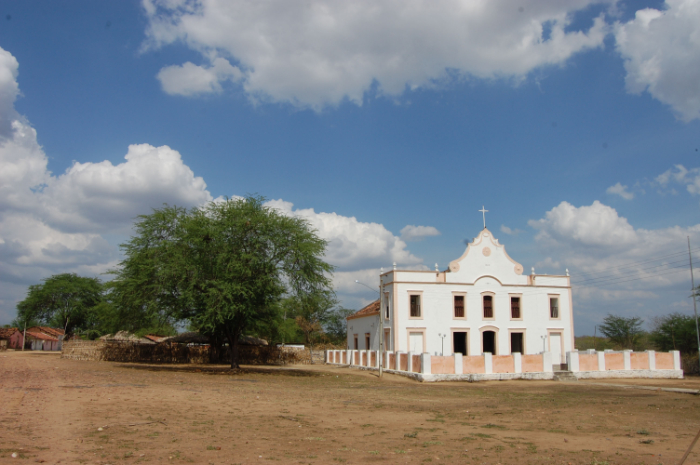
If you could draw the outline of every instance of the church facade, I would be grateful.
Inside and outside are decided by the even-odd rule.
[[[565,353],[574,349],[574,331],[571,287],[569,275],[546,275],[524,274],[523,266],[509,257],[505,248],[486,227],[468,246],[462,256],[451,262],[445,271],[418,271],[393,269],[380,275],[381,298],[347,318],[348,348],[356,350],[379,350],[382,337],[385,351],[421,353],[436,355],[478,355],[489,353],[495,355],[552,353],[552,364],[565,364]],[[379,317],[383,319],[383,334],[381,334]]]

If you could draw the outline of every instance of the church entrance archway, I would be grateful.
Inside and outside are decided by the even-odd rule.
[[[467,348],[467,332],[455,331],[453,334],[453,353],[460,353],[465,356],[468,355]]]
[[[483,331],[482,336],[482,353],[490,353],[496,356],[496,333],[493,331]]]

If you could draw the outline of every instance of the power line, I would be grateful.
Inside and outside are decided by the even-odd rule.
[[[586,279],[578,281],[572,281],[572,284],[579,284],[591,281],[595,281],[602,280],[608,278],[614,279],[627,277],[632,275],[638,272],[650,272],[647,270],[652,270],[656,268],[665,267],[676,268],[669,265],[675,265],[681,263],[685,266],[687,260],[683,259],[675,261],[657,265],[640,270],[631,270],[621,275],[617,275],[613,274],[591,278]]]
[[[629,263],[624,265],[606,268],[601,270],[597,270],[596,273],[601,273],[613,270],[618,270],[632,267],[656,261],[666,258],[672,257],[680,255],[685,255],[688,253],[684,251],[683,252],[679,252],[660,256],[636,262]],[[697,252],[700,248],[692,250]],[[595,278],[589,278],[592,279],[597,279]],[[582,280],[582,282],[587,280]]]
[[[671,274],[678,273],[687,269],[687,266],[683,265],[684,266],[679,266],[670,268],[670,269],[659,272],[648,274],[645,276],[619,281],[620,280],[612,280],[609,282],[601,284],[597,283],[581,286],[576,286],[577,288],[598,287],[606,286],[612,284],[620,284],[639,280],[648,279],[657,276],[663,276]],[[628,277],[623,277],[619,279],[627,278]]]

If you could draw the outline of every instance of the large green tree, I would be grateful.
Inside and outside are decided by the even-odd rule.
[[[626,349],[634,349],[639,345],[645,333],[642,328],[643,320],[637,317],[624,317],[608,315],[598,327],[603,334],[612,342]]]
[[[43,283],[29,286],[26,298],[17,305],[18,312],[16,321],[20,322],[33,320],[53,326],[64,328],[67,334],[89,330],[95,323],[95,309],[103,300],[103,286],[98,278],[92,278],[82,277],[75,274],[66,273],[52,276],[45,279]]]
[[[689,315],[685,315],[678,313],[674,313],[654,319],[654,328],[651,333],[651,340],[658,349],[663,351],[678,350],[685,354],[691,354],[697,352],[698,348],[696,330],[695,318]]]
[[[322,260],[327,242],[320,239],[304,219],[288,216],[264,204],[265,198],[252,196],[210,203],[204,207],[189,209],[166,206],[138,219],[135,226],[136,235],[122,247],[126,258],[119,265],[113,285],[113,300],[126,314],[151,316],[158,315],[185,323],[218,341],[225,337],[229,342],[231,368],[238,368],[238,340],[244,332],[253,331],[260,322],[276,318],[279,310],[278,302],[284,295],[299,296],[329,291],[332,267]]]

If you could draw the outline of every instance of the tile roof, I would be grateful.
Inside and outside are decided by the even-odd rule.
[[[45,334],[40,332],[31,331],[27,330],[26,335],[35,339],[51,341],[58,341],[58,339]]]
[[[0,328],[0,339],[9,339],[17,330],[18,332],[18,328]]]
[[[368,305],[357,312],[347,317],[347,320],[358,318],[375,315],[379,314],[380,303],[378,299]]]
[[[167,338],[169,336],[161,336],[149,334],[144,336],[145,338],[157,343],[161,342]]]
[[[64,335],[64,329],[55,328],[40,326],[34,326],[36,327],[27,328],[27,331],[37,332],[45,334],[55,338]]]

